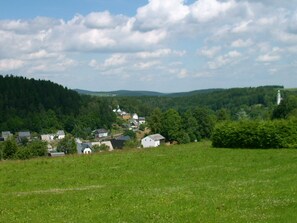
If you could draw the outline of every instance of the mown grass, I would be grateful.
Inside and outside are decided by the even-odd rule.
[[[258,150],[232,149],[213,149],[208,142],[193,144],[142,150],[135,150],[107,153],[89,156],[76,156],[50,159],[46,158],[26,161],[10,161],[0,162],[0,222],[173,222],[296,222],[297,216],[297,150]]]

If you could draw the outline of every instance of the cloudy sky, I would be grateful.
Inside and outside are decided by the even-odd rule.
[[[151,90],[165,92],[189,91],[198,89],[244,87],[278,84],[287,87],[297,87],[297,0],[146,0],[69,0],[65,1],[57,0],[46,1],[38,0],[11,0],[7,1],[1,0],[0,13],[0,74],[9,74],[25,76],[31,78],[50,80],[68,87],[99,91],[107,91],[124,89],[131,90]]]

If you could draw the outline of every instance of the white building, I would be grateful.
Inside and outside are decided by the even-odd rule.
[[[141,140],[141,144],[143,148],[154,147],[158,147],[161,143],[165,141],[165,139],[162,135],[158,134],[153,134],[155,135],[150,135],[146,137]]]
[[[41,134],[41,139],[42,141],[46,141],[49,142],[54,140],[54,135],[52,134],[43,134],[42,136]]]
[[[281,94],[279,89],[278,91],[277,96],[277,105],[281,105],[280,104],[282,100]]]
[[[59,130],[56,134],[57,138],[60,139],[64,139],[65,137],[65,132],[63,130]]]
[[[138,120],[139,116],[135,113],[132,115],[132,119],[137,120]]]

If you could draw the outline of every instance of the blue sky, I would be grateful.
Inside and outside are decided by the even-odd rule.
[[[0,2],[0,74],[14,74],[39,79],[47,79],[71,88],[78,88],[97,91],[107,91],[123,89],[134,90],[150,90],[166,92],[188,91],[197,89],[243,87],[270,85],[283,85],[287,87],[297,87],[297,0],[280,1],[276,0],[150,0],[129,0],[72,0],[60,1],[12,0]]]

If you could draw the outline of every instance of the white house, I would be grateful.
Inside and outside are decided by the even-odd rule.
[[[97,138],[103,138],[108,136],[108,131],[105,129],[98,129],[94,131],[96,139]]]
[[[145,121],[145,117],[139,117],[138,121],[139,123],[139,125],[144,124],[145,124],[146,120]]]
[[[91,154],[92,152],[93,151],[89,148],[85,148],[83,151],[83,154]]]
[[[56,135],[58,139],[64,139],[65,138],[65,134],[63,130],[59,130]]]
[[[54,140],[54,135],[52,134],[43,134],[42,136],[41,134],[41,139],[42,141],[46,141],[49,142]]]
[[[139,116],[135,113],[132,115],[132,119],[137,120],[138,120]]]
[[[154,147],[155,147],[159,146],[163,141],[164,143],[165,139],[162,135],[158,134],[153,134],[155,135],[150,135],[146,137],[141,140],[141,144],[143,148]]]

